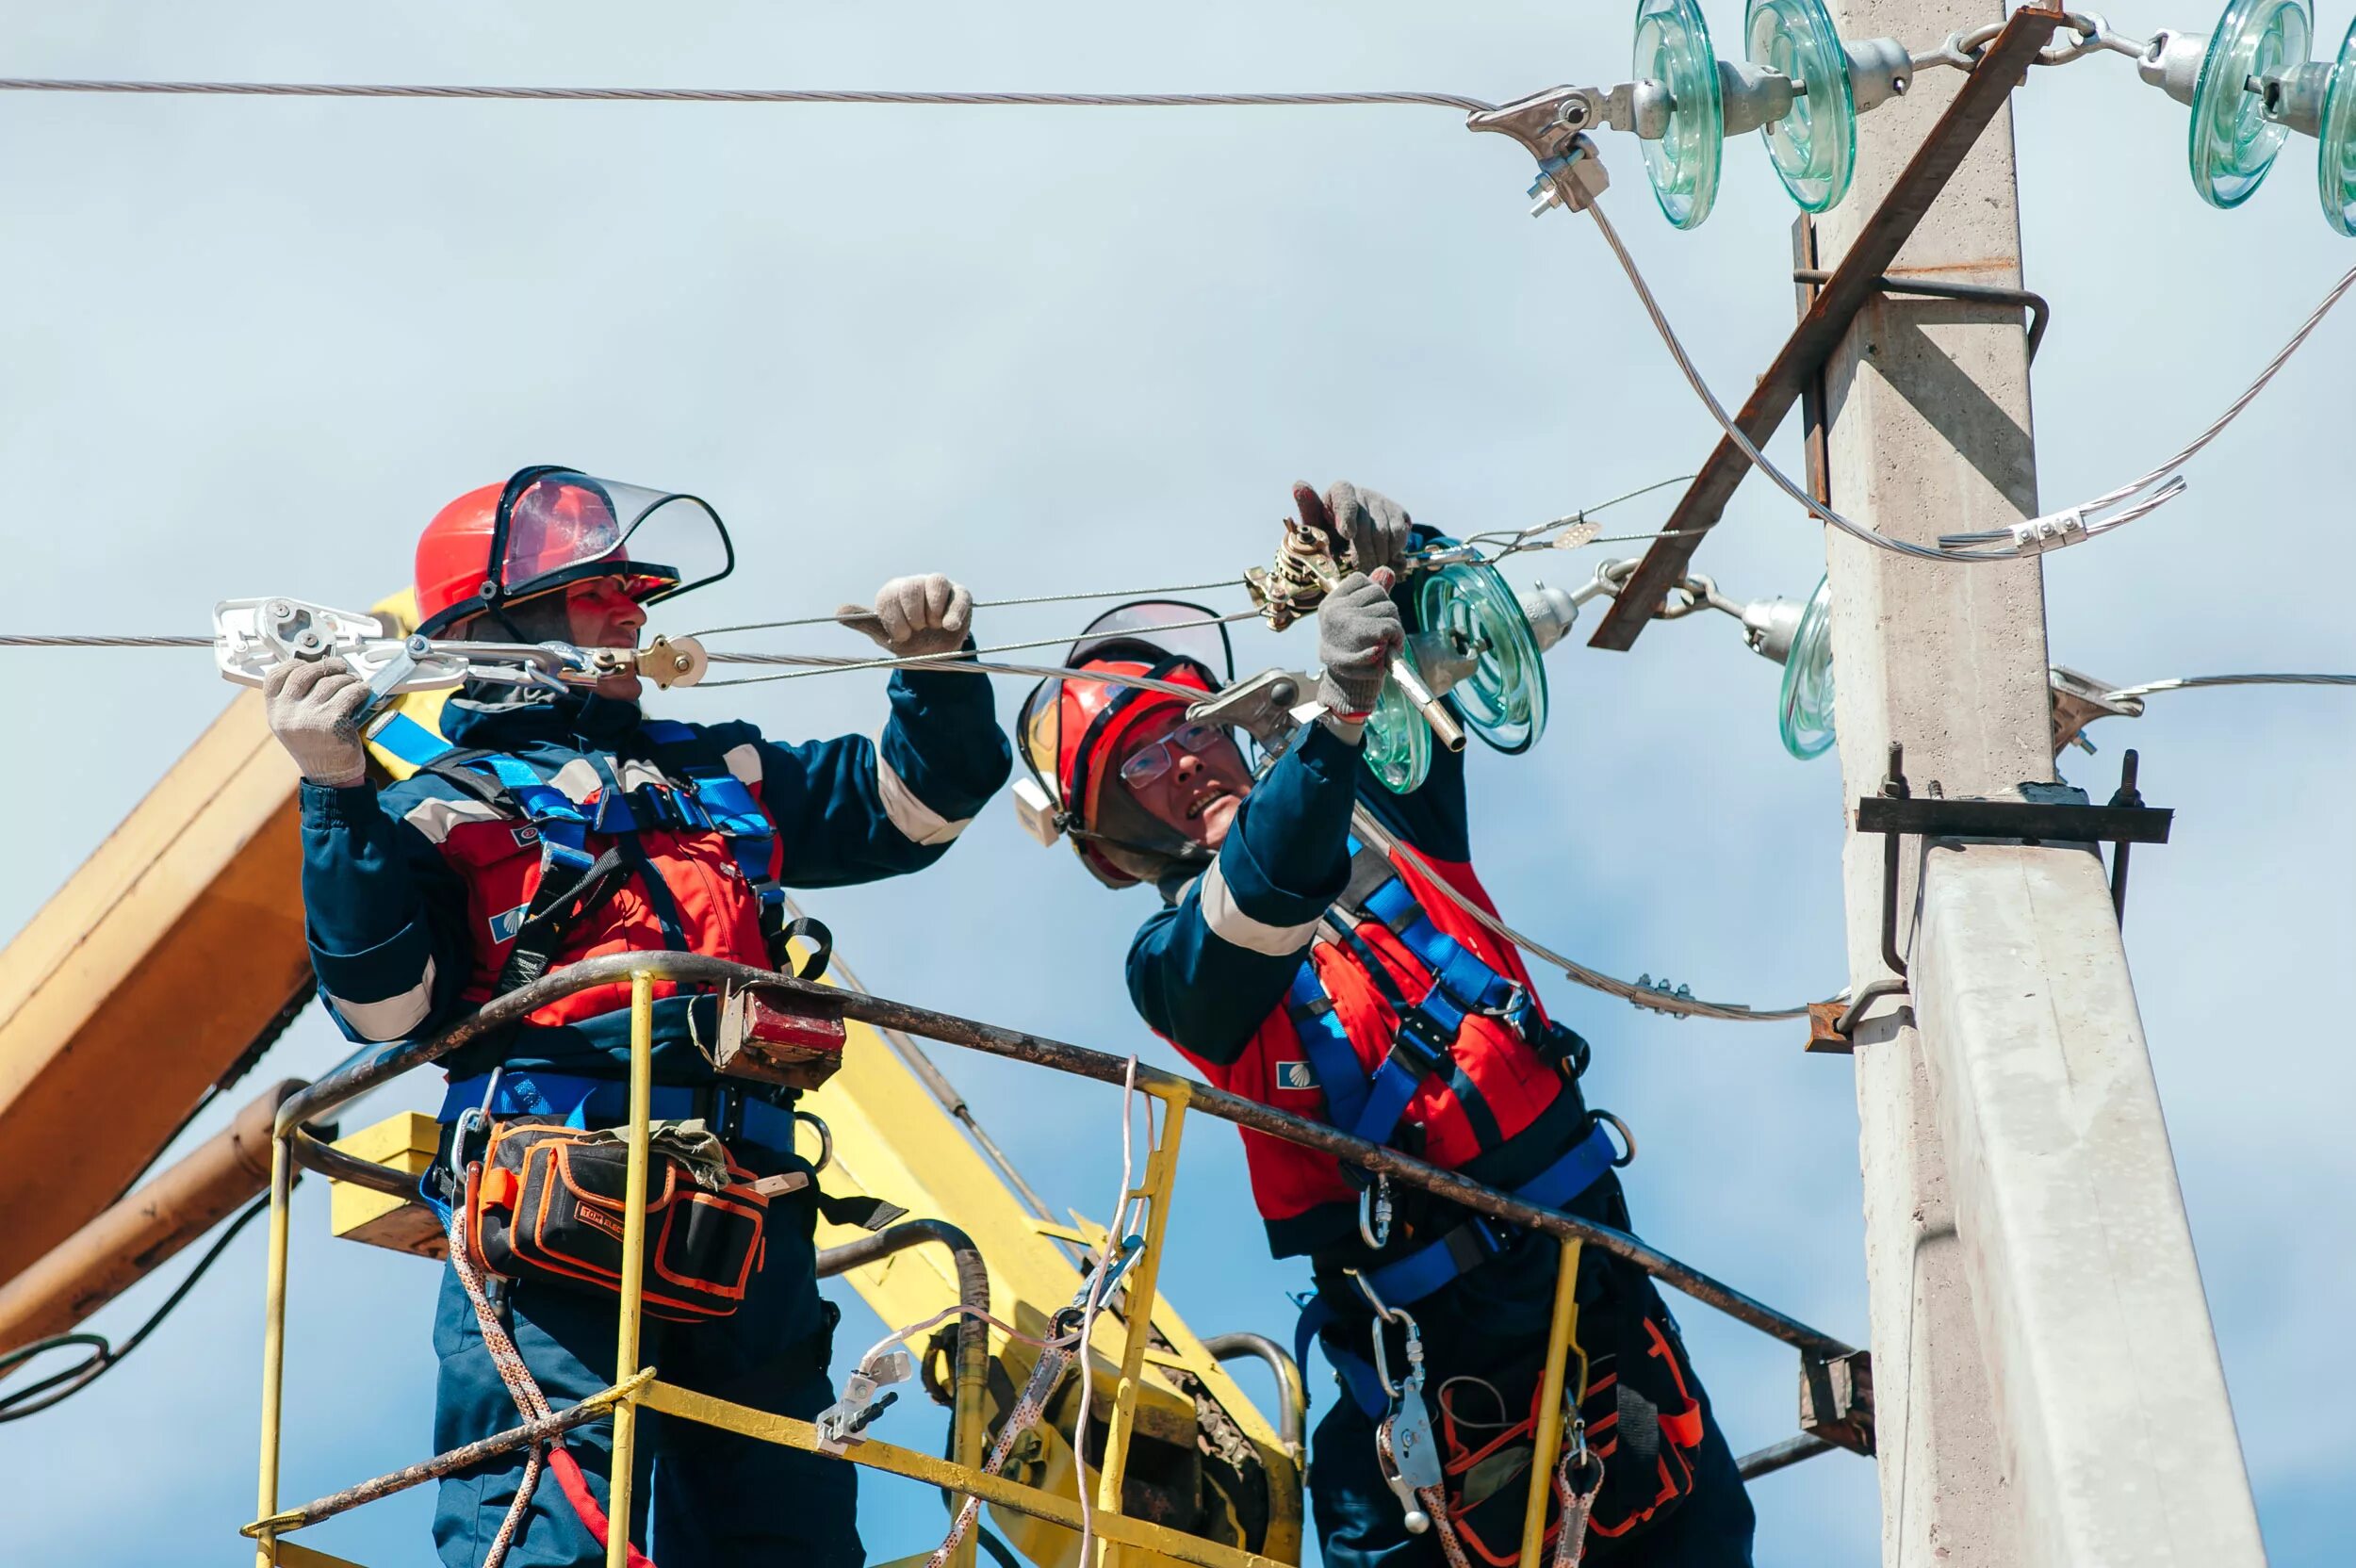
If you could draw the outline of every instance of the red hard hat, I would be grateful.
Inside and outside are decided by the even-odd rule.
[[[708,506],[695,498],[598,480],[573,470],[542,465],[521,470],[504,482],[471,490],[442,508],[420,534],[415,560],[415,588],[421,631],[435,635],[470,615],[595,577],[622,577],[632,598],[647,603],[725,577],[734,563],[725,528]],[[666,533],[683,517],[695,531],[707,522],[718,541],[719,567],[685,583],[678,567],[642,560],[641,529],[661,513]]]
[[[1164,854],[1174,845],[1130,841],[1130,835],[1105,831],[1105,785],[1112,773],[1104,764],[1137,728],[1190,705],[1177,694],[1070,675],[1045,679],[1027,695],[1018,721],[1018,744],[1028,768],[1056,804],[1077,852],[1100,880],[1118,887],[1141,879],[1105,858],[1104,843]],[[1143,601],[1107,612],[1075,644],[1064,662],[1068,668],[1110,676],[1156,679],[1212,695],[1232,665],[1223,629],[1203,628],[1203,636],[1185,637],[1164,629],[1172,623],[1197,623],[1213,618],[1205,608],[1175,601]],[[1130,808],[1128,827],[1159,837]]]

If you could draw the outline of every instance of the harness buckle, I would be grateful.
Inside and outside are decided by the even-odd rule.
[[[1445,1058],[1455,1038],[1455,1031],[1444,1031],[1439,1023],[1426,1009],[1432,994],[1445,996],[1436,983],[1424,1001],[1404,1010],[1400,1016],[1393,1049],[1405,1056],[1405,1065],[1415,1072],[1418,1078],[1430,1075]]]
[[[1520,1033],[1522,1026],[1516,1020],[1530,1008],[1531,998],[1526,987],[1517,980],[1507,979],[1508,995],[1495,1006],[1482,1006],[1470,1009],[1480,1015],[1506,1022]]]

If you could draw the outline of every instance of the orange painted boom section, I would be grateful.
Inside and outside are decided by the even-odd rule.
[[[294,765],[267,730],[259,693],[242,693],[0,955],[0,1191],[8,1194],[8,1225],[0,1228],[0,1282],[11,1278],[111,1203],[213,1083],[311,984],[301,905]]]

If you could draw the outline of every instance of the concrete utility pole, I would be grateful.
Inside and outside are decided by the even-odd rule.
[[[1874,1004],[1855,1033],[1886,1565],[1917,1568],[2261,1564],[2265,1559],[2130,977],[2100,860],[2082,849],[1908,841],[1898,906],[1911,994]],[[1827,531],[1840,742],[1846,800],[1880,792],[1891,742],[1902,743],[1914,793],[2017,798],[2021,782],[2052,780],[2041,572],[2037,564],[1962,566],[1910,561]],[[1880,532],[1929,545],[1941,532],[2001,527],[2039,511],[2021,317],[2018,307],[1880,297],[1824,369],[1828,499]],[[2019,286],[2021,252],[2009,114],[1986,135],[1890,270],[1940,281]],[[1836,261],[1961,78],[1934,70],[1906,97],[1861,120],[1857,188],[1817,228],[1824,265]],[[1918,48],[2002,14],[1988,0],[1832,0],[1843,37],[1894,36]],[[1883,839],[1853,831],[1844,860],[1851,975],[1857,987],[1882,978]]]

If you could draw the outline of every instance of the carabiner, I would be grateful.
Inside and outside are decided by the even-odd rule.
[[[1379,1250],[1388,1243],[1392,1227],[1393,1206],[1387,1175],[1378,1173],[1372,1184],[1361,1191],[1358,1214],[1358,1227],[1362,1242],[1370,1251]]]
[[[499,1063],[489,1073],[483,1097],[479,1106],[470,1106],[462,1111],[452,1124],[452,1134],[448,1168],[456,1202],[463,1203],[465,1200],[466,1146],[473,1132],[488,1127],[490,1109],[496,1097],[504,1067]]]

